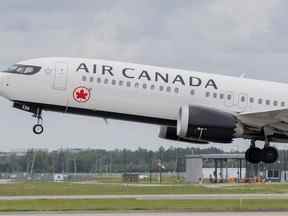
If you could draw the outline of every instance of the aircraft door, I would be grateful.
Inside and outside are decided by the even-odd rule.
[[[54,76],[53,87],[55,90],[59,90],[62,91],[66,90],[67,86],[68,74],[68,66],[67,64],[62,62],[57,62],[55,66],[55,72]]]

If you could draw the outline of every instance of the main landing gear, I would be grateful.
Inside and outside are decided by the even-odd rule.
[[[246,151],[245,156],[246,160],[251,163],[256,164],[257,164],[262,161],[262,162],[270,164],[276,162],[278,158],[278,152],[276,148],[271,146],[270,145],[270,141],[267,139],[266,138],[264,148],[262,149],[258,148],[255,144],[255,140],[251,140],[251,144],[249,149]]]
[[[39,135],[43,133],[44,129],[43,124],[42,126],[43,121],[42,116],[42,110],[39,108],[37,108],[35,113],[34,113],[33,117],[37,118],[37,125],[36,123],[33,127],[33,130],[34,134]]]

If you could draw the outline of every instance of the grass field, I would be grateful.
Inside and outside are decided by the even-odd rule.
[[[0,184],[0,196],[19,195],[92,195],[122,195],[135,194],[139,195],[146,194],[223,194],[258,193],[263,194],[263,199],[259,199],[247,200],[243,199],[229,200],[148,200],[126,199],[115,199],[110,200],[100,199],[95,200],[91,199],[67,200],[49,200],[45,199],[27,200],[0,200],[0,212],[11,211],[138,211],[136,210],[145,211],[245,211],[268,210],[288,210],[288,199],[267,199],[264,193],[288,193],[288,184],[264,184],[230,185],[189,185],[179,184],[161,185],[133,184],[129,185],[112,183],[95,183],[91,182],[86,184],[80,183],[65,182],[61,183],[45,182],[19,182],[14,184]]]
[[[89,184],[69,183],[29,182],[20,182],[13,184],[0,184],[0,195],[63,195],[100,195],[135,194],[139,195],[146,194],[228,194],[237,193],[235,194],[244,193],[288,193],[288,184],[258,184],[236,185],[231,185],[211,187],[200,185],[156,185],[145,185],[133,184],[129,185],[121,184],[111,184],[93,183]]]
[[[129,200],[124,199],[124,200],[56,200],[32,200],[16,201],[0,201],[0,212],[9,211],[80,211],[148,211],[146,210],[154,211],[245,211],[268,210],[288,210],[287,202],[288,200],[238,200],[181,200],[183,201],[175,200],[156,200],[151,201],[145,200]]]
[[[122,177],[120,176],[97,176],[97,182],[104,183],[122,183]],[[186,180],[182,177],[172,176],[162,176],[162,184],[183,184],[185,181]],[[159,175],[152,175],[151,178],[151,183],[154,184],[159,184]],[[149,177],[144,179],[139,180],[139,183],[142,184],[150,184],[150,179]]]

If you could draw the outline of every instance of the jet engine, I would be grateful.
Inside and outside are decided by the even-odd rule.
[[[176,127],[172,127],[162,126],[160,128],[159,134],[159,138],[171,140],[179,140],[179,137],[177,135],[177,131]]]
[[[235,137],[236,138],[243,136],[244,130],[241,124],[237,121],[237,117],[231,113],[220,111],[216,109],[204,107],[196,106],[182,106],[179,111],[178,115],[177,124],[177,136],[178,136],[184,139],[191,139],[199,141],[213,142],[224,143],[231,143]]]
[[[162,126],[160,127],[159,138],[170,140],[173,141],[179,141],[192,143],[199,144],[208,144],[208,142],[196,140],[194,139],[182,138],[178,136],[177,135],[177,129],[176,127],[172,127]]]

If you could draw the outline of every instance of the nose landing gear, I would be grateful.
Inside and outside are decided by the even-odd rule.
[[[256,164],[260,163],[261,161],[268,164],[273,163],[277,161],[279,155],[277,149],[274,147],[270,146],[270,142],[267,140],[265,141],[265,145],[263,149],[261,149],[255,146],[255,140],[251,140],[251,144],[249,149],[246,151],[245,156],[246,160],[251,163]]]
[[[43,133],[44,129],[44,128],[41,124],[37,124],[33,126],[33,130],[34,134],[39,135]]]
[[[42,124],[43,123],[42,114],[42,110],[39,108],[38,107],[34,115],[32,116],[36,118],[37,118],[37,125],[36,123],[33,127],[33,130],[34,134],[39,135],[43,133],[44,132],[44,128]]]
[[[34,134],[39,135],[43,133],[44,132],[44,128],[42,124],[43,123],[42,116],[42,108],[37,105],[38,104],[24,103],[18,102],[14,102],[13,105],[14,108],[31,113],[33,113],[33,117],[37,119],[37,123],[33,126],[33,130]]]

